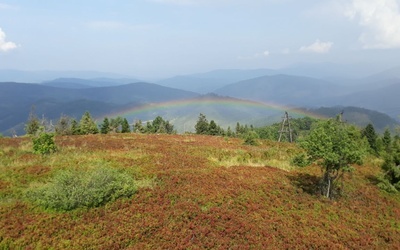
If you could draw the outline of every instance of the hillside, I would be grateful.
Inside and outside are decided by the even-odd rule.
[[[228,85],[215,91],[215,93],[222,95],[227,95],[232,97],[271,103],[277,103],[285,105],[304,106],[318,106],[323,104],[325,98],[335,96],[341,94],[341,89],[330,82],[308,77],[285,75],[275,75],[271,76],[265,76],[242,81]]]
[[[5,83],[0,83],[0,132],[10,132],[11,129],[15,129],[18,134],[23,134],[22,123],[26,121],[32,106],[35,106],[36,112],[40,118],[43,114],[46,118],[55,120],[59,118],[61,114],[72,116],[79,119],[82,113],[87,110],[97,116],[113,113],[132,107],[155,102],[175,101],[189,98],[196,97],[196,93],[179,90],[148,83],[141,82],[111,87],[103,87],[79,89],[71,89],[51,87],[37,84],[31,84],[7,82]]]
[[[355,166],[355,172],[344,179],[344,196],[333,202],[315,194],[315,188],[321,173],[318,166],[296,169],[289,165],[290,158],[300,150],[291,144],[262,141],[260,146],[243,146],[239,139],[189,135],[157,135],[116,134],[108,135],[57,137],[55,141],[60,151],[45,157],[32,154],[30,138],[0,138],[0,249],[29,249],[33,248],[58,249],[235,249],[398,249],[400,240],[400,200],[398,196],[387,194],[377,188],[375,183],[379,170],[374,161],[368,161],[362,166]],[[138,191],[130,198],[125,198],[98,208],[60,212],[48,211],[29,202],[24,196],[27,191],[49,182],[56,172],[66,168],[76,171],[84,171],[102,166],[108,166],[128,173],[138,181]]]
[[[137,82],[141,82],[142,81],[132,78],[127,79],[129,78],[124,79],[124,78],[119,79],[105,78],[84,79],[78,78],[58,78],[56,79],[42,82],[42,85],[50,86],[54,87],[63,88],[68,88],[77,89],[97,87],[106,87],[123,85]]]
[[[309,110],[313,113],[326,117],[335,118],[339,113],[343,112],[342,120],[350,124],[354,124],[360,127],[364,127],[370,123],[374,125],[374,128],[379,132],[383,132],[387,128],[394,130],[395,126],[399,126],[399,122],[387,115],[383,113],[372,110],[364,109],[365,108],[336,106],[337,107],[322,107],[315,109]]]
[[[399,118],[400,112],[400,106],[399,97],[398,93],[400,93],[400,80],[396,80],[396,83],[371,90],[361,91],[346,95],[342,97],[338,98],[337,102],[347,105],[356,106],[365,108],[372,109],[385,113],[395,118]]]

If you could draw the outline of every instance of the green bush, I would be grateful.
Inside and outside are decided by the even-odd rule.
[[[301,167],[305,167],[311,164],[310,163],[310,162],[306,154],[305,153],[301,153],[293,157],[292,162],[293,165],[296,166]]]
[[[250,145],[257,146],[258,144],[257,139],[259,138],[258,134],[254,131],[251,131],[247,132],[244,136],[244,145]]]
[[[108,202],[113,201],[121,197],[130,197],[135,193],[137,188],[133,179],[125,173],[120,172],[115,169],[108,167],[100,167],[93,170],[84,172],[82,171],[64,170],[55,175],[52,181],[49,183],[27,192],[27,198],[37,204],[46,208],[62,211],[67,211],[82,207],[91,208],[101,206]]]
[[[54,139],[54,134],[46,133],[41,133],[39,136],[32,138],[33,144],[33,151],[38,154],[48,154],[56,151],[56,147]]]

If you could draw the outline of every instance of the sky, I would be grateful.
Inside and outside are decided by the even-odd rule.
[[[0,69],[39,70],[91,70],[118,73],[131,76],[148,77],[164,77],[182,74],[198,73],[218,69],[232,69],[279,68],[298,63],[309,63],[330,62],[343,64],[362,63],[374,63],[388,68],[400,65],[400,0],[219,0],[74,0],[64,1],[0,0]]]

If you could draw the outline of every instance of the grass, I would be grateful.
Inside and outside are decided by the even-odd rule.
[[[371,158],[362,166],[356,166],[356,171],[344,179],[345,193],[339,200],[331,201],[317,195],[314,188],[321,175],[319,166],[296,168],[290,165],[292,157],[301,150],[291,144],[259,140],[259,146],[245,146],[241,139],[190,135],[156,135],[115,134],[111,135],[68,136],[56,138],[57,152],[46,156],[33,154],[29,138],[0,138],[0,249],[197,249],[201,248],[214,249],[286,249],[290,248],[311,249],[398,249],[400,240],[400,197],[378,190],[373,178],[379,174],[379,160]],[[95,208],[77,209],[67,212],[57,212],[46,210],[24,198],[24,193],[36,185],[46,185],[59,171],[68,170],[90,171],[100,166],[105,166],[127,174],[136,181],[137,192],[129,198],[122,198]]]

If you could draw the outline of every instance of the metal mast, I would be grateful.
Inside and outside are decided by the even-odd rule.
[[[285,112],[285,116],[281,118],[283,118],[281,128],[279,132],[280,135],[279,136],[278,142],[281,142],[282,136],[284,134],[289,134],[289,138],[288,138],[290,143],[294,142],[293,141],[292,131],[290,123],[290,118],[286,110]]]

